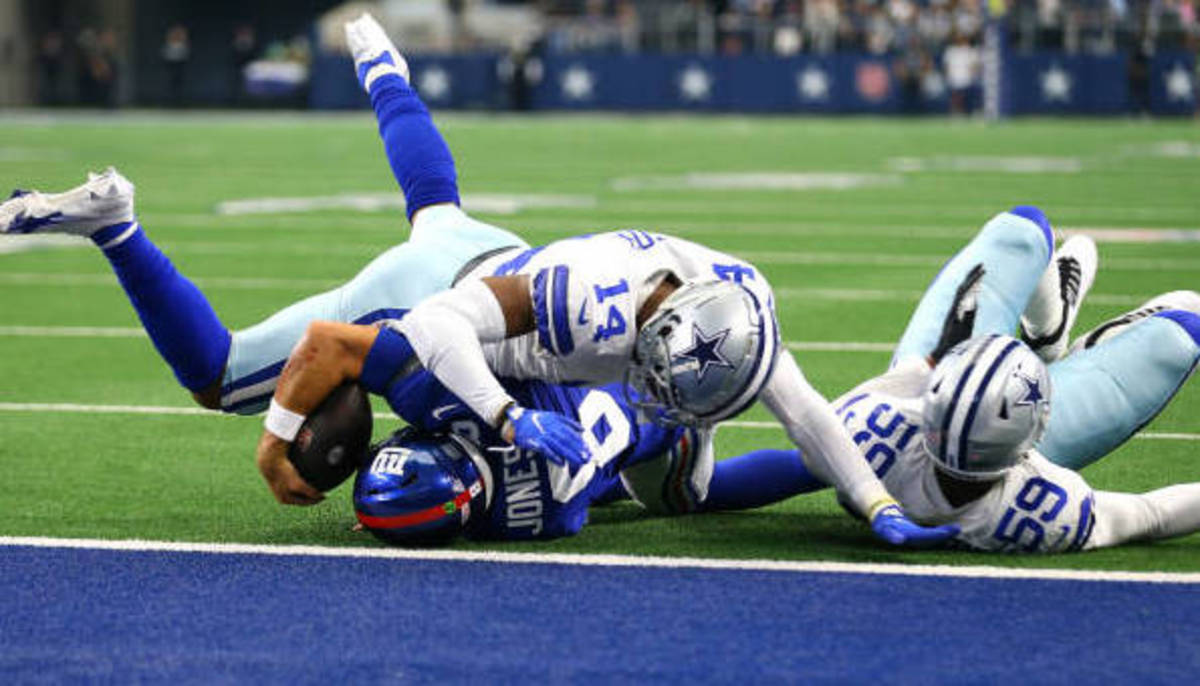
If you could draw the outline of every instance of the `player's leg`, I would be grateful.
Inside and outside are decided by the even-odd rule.
[[[434,124],[426,107],[410,85],[407,65],[402,55],[373,17],[365,14],[345,26],[347,41],[354,59],[358,79],[370,98],[376,117],[385,152],[394,175],[406,199],[406,211],[413,226],[410,241],[436,241],[439,245],[477,254],[503,246],[524,244],[511,233],[470,218],[458,208],[460,201],[454,161],[450,149]]]
[[[700,430],[682,427],[668,432],[651,423],[639,427],[639,439],[648,445],[639,445],[634,454],[643,453],[622,469],[620,475],[624,491],[653,513],[671,515],[756,508],[784,500],[795,495],[823,489],[828,486],[810,473],[797,450],[759,450],[715,462],[713,429]]]
[[[1075,469],[1080,469],[1112,451],[1157,416],[1191,374],[1200,356],[1200,307],[1193,309],[1167,309],[1124,323],[1118,318],[1107,326],[1110,335],[1091,347],[1075,352],[1050,366],[1052,385],[1051,413],[1047,431],[1038,447],[1054,463]],[[1173,302],[1194,308],[1200,298],[1191,292],[1187,298],[1169,298]]]
[[[1098,261],[1096,248],[1093,239],[1079,234],[1066,240],[1059,248],[1041,278],[1021,319],[1021,337],[1047,364],[1061,358],[1067,351],[1069,335],[1083,299],[1093,282]]]
[[[371,99],[390,166],[406,198],[407,214],[413,225],[410,239],[377,257],[344,286],[294,304],[258,324],[234,334],[227,370],[221,390],[221,407],[227,411],[251,413],[266,407],[288,354],[309,323],[318,319],[362,323],[400,317],[423,299],[450,287],[464,266],[481,255],[507,247],[528,248],[516,235],[470,218],[460,208],[454,160],[423,103],[409,85],[407,64],[375,20],[366,15],[346,25],[347,40],[355,60],[357,77]]]
[[[989,333],[1012,333],[1053,253],[1053,233],[1047,217],[1036,207],[1021,206],[995,216],[986,224],[972,241],[944,265],[924,294],[895,350],[892,365],[910,356],[926,356],[937,344],[945,317],[960,283],[975,265],[982,263],[986,270],[979,293],[974,333],[978,335]]]
[[[155,347],[174,372],[181,385],[197,394],[202,394],[220,379],[231,337],[200,290],[174,268],[172,263],[148,237],[134,217],[134,186],[114,169],[110,168],[100,175],[91,174],[87,183],[61,194],[32,193],[16,195],[0,207],[0,231],[7,233],[55,232],[87,236],[104,252]]]

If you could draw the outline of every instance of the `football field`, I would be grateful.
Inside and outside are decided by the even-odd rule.
[[[1076,326],[1077,334],[1166,290],[1200,288],[1200,128],[1188,121],[1028,120],[995,125],[933,120],[448,115],[436,118],[456,156],[465,207],[480,219],[514,230],[534,244],[585,232],[632,228],[683,236],[746,258],[762,268],[775,287],[784,338],[812,383],[829,398],[882,371],[918,298],[939,267],[995,213],[1017,204],[1040,205],[1059,231],[1092,233],[1100,245],[1100,271]],[[348,483],[312,509],[276,505],[254,467],[253,451],[262,420],[199,411],[156,355],[102,256],[88,243],[0,240],[0,536],[216,543],[380,547],[370,536],[355,531]],[[0,119],[0,187],[64,190],[111,163],[137,184],[139,218],[151,237],[207,295],[230,329],[244,327],[304,296],[336,286],[409,231],[371,115],[128,115],[11,116]],[[752,512],[653,520],[627,502],[597,509],[578,537],[539,544],[457,543],[459,549],[722,558],[1200,573],[1200,536],[1061,557],[1000,557],[958,552],[904,552],[884,547],[823,492]],[[1194,380],[1141,435],[1083,473],[1096,489],[1139,491],[1200,478],[1200,386]],[[719,431],[720,456],[789,443],[757,406]],[[376,436],[396,428],[379,404]]]

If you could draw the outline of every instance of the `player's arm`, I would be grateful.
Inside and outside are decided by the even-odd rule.
[[[1200,530],[1200,482],[1170,486],[1143,494],[1095,491],[1095,522],[1092,534],[1084,547],[1090,549],[1113,546],[1131,541],[1160,539],[1186,535]]]
[[[522,447],[537,450],[554,462],[580,464],[589,459],[589,451],[582,437],[582,429],[577,422],[557,413],[536,411],[520,407],[501,385],[489,367],[481,345],[529,333],[536,329],[535,305],[528,275],[513,275],[466,282],[426,300],[410,311],[397,327],[425,368],[479,416],[498,428],[505,439]]]
[[[291,353],[282,371],[256,452],[257,467],[278,501],[285,504],[310,505],[321,501],[324,495],[303,480],[287,458],[287,451],[306,415],[312,412],[332,390],[348,379],[358,379],[362,374],[364,363],[379,333],[376,327],[329,322],[313,322]]]
[[[909,520],[864,459],[837,417],[832,407],[807,381],[790,353],[783,351],[777,361],[775,369],[759,398],[784,426],[790,438],[800,449],[805,463],[814,475],[835,487],[843,498],[867,518],[877,535],[891,543],[901,545],[929,545],[947,541],[958,533],[958,527],[950,525],[930,528],[920,527]]]

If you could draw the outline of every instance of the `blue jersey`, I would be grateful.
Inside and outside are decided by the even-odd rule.
[[[593,459],[577,469],[553,463],[539,453],[520,449],[503,441],[492,427],[475,415],[426,371],[419,371],[389,388],[387,398],[394,411],[410,424],[427,431],[451,431],[478,443],[492,472],[494,491],[487,517],[473,517],[464,532],[469,538],[514,540],[554,538],[576,534],[587,522],[587,510],[593,501],[618,485],[621,469],[669,452],[686,431],[681,428],[665,428],[649,422],[638,423],[637,412],[625,401],[623,385],[615,384],[597,388],[563,386],[537,381],[505,382],[506,389],[521,406],[556,412],[580,422]]]

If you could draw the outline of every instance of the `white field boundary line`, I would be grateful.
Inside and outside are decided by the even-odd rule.
[[[0,546],[52,549],[102,550],[120,552],[153,552],[336,558],[487,563],[496,564],[557,565],[587,567],[608,567],[845,574],[1023,580],[1047,580],[1171,584],[1200,584],[1200,573],[1072,570],[1068,569],[1026,569],[985,566],[920,565],[755,559],[734,559],[596,554],[546,553],[425,549],[335,547],[326,546],[180,542],[137,540],[67,539],[42,537],[0,537]]]
[[[198,407],[176,406],[108,405],[74,403],[34,403],[0,402],[0,412],[58,413],[73,414],[121,414],[175,416],[191,416],[221,418],[235,418],[246,416],[219,412]],[[1136,440],[1200,441],[1200,434],[1180,432],[1143,432],[1133,436]],[[777,422],[769,421],[743,420],[730,420],[721,423],[722,427],[757,430],[783,430]],[[394,414],[387,412],[375,412],[373,418],[381,420],[399,420]]]

